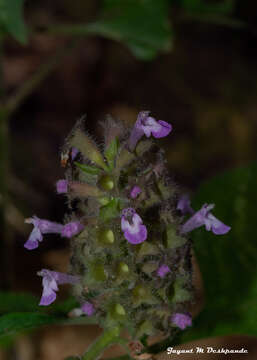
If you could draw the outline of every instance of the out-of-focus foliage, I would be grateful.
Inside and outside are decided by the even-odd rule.
[[[168,5],[166,0],[122,0],[105,0],[102,14],[99,20],[91,25],[91,29],[97,33],[109,38],[126,43],[136,57],[147,60],[152,59],[158,52],[171,50],[172,40],[172,34],[168,17]]]
[[[7,33],[11,35],[18,41],[24,45],[27,41],[27,29],[24,22],[23,14],[23,10],[24,0],[0,0],[0,30],[2,34]]]
[[[233,0],[225,0],[217,2],[217,1],[195,0],[180,0],[180,4],[183,9],[189,12],[191,12],[196,13],[200,15],[201,14],[211,13],[222,14],[222,15],[231,13],[234,9],[235,5],[235,1]]]
[[[7,292],[0,292],[0,345],[6,345],[11,342],[9,337],[23,331],[37,328],[41,326],[51,324],[81,323],[94,323],[95,321],[93,317],[89,318],[83,317],[76,319],[68,318],[67,314],[74,308],[79,306],[75,299],[71,297],[62,302],[54,304],[46,308],[38,305],[38,299],[32,295],[28,294],[22,294]]]
[[[257,317],[256,301],[257,297],[257,283],[256,260],[257,256],[256,223],[256,214],[257,192],[256,186],[257,170],[257,164],[248,167],[236,169],[214,178],[201,187],[195,198],[194,206],[196,210],[205,202],[218,204],[212,213],[233,228],[226,236],[214,236],[211,232],[207,232],[203,229],[196,230],[192,234],[195,250],[200,267],[204,282],[206,298],[206,307],[195,320],[193,328],[183,334],[181,340],[186,341],[206,337],[233,334],[257,335],[256,321]]]

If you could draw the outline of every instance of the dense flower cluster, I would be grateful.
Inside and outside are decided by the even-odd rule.
[[[172,127],[169,123],[149,117],[150,111],[141,111],[133,128],[129,133],[113,120],[105,123],[106,137],[105,151],[103,155],[91,138],[82,131],[80,122],[73,130],[62,154],[61,163],[66,169],[66,177],[56,183],[57,193],[67,196],[71,208],[75,207],[70,217],[70,222],[59,224],[33,216],[25,221],[35,226],[24,246],[30,250],[36,249],[43,240],[43,235],[53,233],[72,240],[71,275],[43,269],[37,274],[43,278],[43,293],[39,305],[48,305],[55,301],[58,285],[66,283],[73,285],[74,293],[82,307],[76,311],[77,315],[96,316],[102,326],[109,326],[115,322],[126,324],[131,331],[134,338],[155,333],[159,331],[169,334],[176,328],[184,329],[192,324],[191,315],[186,311],[192,299],[191,244],[186,234],[202,226],[217,235],[225,234],[231,229],[215,217],[211,212],[215,205],[204,204],[200,210],[194,211],[187,196],[183,196],[178,199],[176,188],[168,177],[163,158],[163,152],[159,150],[150,138],[162,138],[170,134]],[[184,221],[185,214],[190,214],[189,220]]]

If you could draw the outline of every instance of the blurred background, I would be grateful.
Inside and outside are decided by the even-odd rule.
[[[166,151],[170,172],[175,182],[190,193],[194,192],[203,181],[222,171],[244,165],[256,160],[257,120],[257,3],[251,0],[237,1],[172,0],[168,1],[145,0],[72,0],[16,1],[12,0],[14,8],[0,8],[1,90],[1,155],[1,179],[0,186],[2,211],[1,230],[1,290],[28,291],[39,297],[41,290],[41,281],[35,273],[42,268],[50,268],[64,272],[68,265],[69,247],[65,240],[51,235],[37,250],[30,252],[24,249],[23,245],[31,230],[30,226],[24,224],[24,218],[34,215],[54,221],[62,221],[66,209],[64,198],[56,195],[55,184],[64,174],[60,164],[60,150],[66,137],[77,119],[86,115],[86,128],[101,144],[103,135],[100,123],[108,113],[129,125],[134,123],[140,110],[150,110],[154,117],[169,122],[174,126],[170,138],[159,141]],[[18,339],[12,348],[0,350],[0,359],[45,360],[60,360],[69,355],[84,352],[87,329],[73,327],[57,328],[52,327]],[[14,26],[7,23],[5,17],[9,10],[14,16]],[[64,298],[67,293],[65,289],[60,291],[60,298]]]

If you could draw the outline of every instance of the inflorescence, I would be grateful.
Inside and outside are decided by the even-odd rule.
[[[69,274],[43,269],[37,273],[42,277],[43,293],[39,305],[48,305],[55,301],[59,284],[72,284],[74,293],[81,306],[77,311],[77,315],[96,316],[101,326],[106,328],[118,323],[129,330],[134,339],[160,332],[171,336],[179,329],[184,329],[193,323],[188,309],[193,299],[191,255],[191,242],[187,234],[202,226],[217,235],[226,234],[231,229],[212,214],[213,204],[204,204],[198,212],[192,209],[188,196],[178,196],[177,187],[168,176],[163,151],[157,147],[152,138],[168,137],[173,127],[165,121],[157,121],[149,115],[150,111],[141,111],[133,128],[129,131],[121,124],[110,118],[104,123],[105,137],[105,146],[102,152],[83,128],[83,121],[78,122],[68,137],[61,156],[61,165],[66,168],[65,178],[58,181],[56,185],[57,193],[67,196],[70,211],[65,224],[60,224],[33,216],[25,221],[35,226],[24,246],[29,250],[37,249],[45,234],[58,234],[62,237],[71,239],[71,254]],[[184,220],[185,214],[189,214],[189,219]]]

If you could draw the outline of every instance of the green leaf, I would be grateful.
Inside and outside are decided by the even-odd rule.
[[[97,167],[84,164],[78,163],[79,162],[74,162],[77,167],[81,169],[81,170],[87,174],[92,175],[97,175],[101,173],[101,169],[97,168]]]
[[[119,206],[120,203],[119,200],[114,198],[106,205],[101,207],[99,212],[100,218],[103,221],[108,221],[118,216],[120,211]]]
[[[105,0],[103,12],[99,20],[91,24],[87,28],[89,31],[106,37],[115,40],[125,43],[136,57],[145,60],[151,60],[160,52],[166,52],[172,49],[172,34],[168,16],[169,14],[167,1],[165,0]]]
[[[204,203],[215,203],[216,207],[212,212],[218,219],[231,226],[231,231],[225,235],[216,236],[210,232],[200,229],[193,231],[192,236],[194,242],[196,255],[199,263],[204,282],[206,298],[206,307],[195,320],[193,327],[182,335],[182,340],[186,341],[204,337],[236,334],[257,335],[257,309],[256,305],[257,293],[257,273],[256,269],[257,249],[257,219],[256,215],[257,193],[257,164],[251,166],[230,171],[216,177],[210,181],[202,185],[195,198],[194,208],[198,209]]]
[[[5,31],[14,37],[18,41],[24,45],[27,41],[27,36],[28,36],[26,27],[24,22],[23,13],[23,8],[24,0],[0,0],[0,25],[4,26]]]
[[[15,335],[20,332],[29,330],[37,328],[41,326],[55,324],[93,324],[97,323],[95,317],[90,317],[68,318],[65,316],[56,316],[38,312],[18,312],[16,313],[11,313],[4,315],[0,317],[0,338],[6,338],[6,336]]]
[[[105,151],[105,156],[108,162],[111,169],[115,168],[114,167],[114,161],[117,155],[119,147],[119,142],[117,137],[115,137],[112,142],[111,142],[109,146]]]
[[[181,0],[181,5],[185,10],[189,12],[201,14],[210,13],[214,13],[218,14],[223,15],[229,14],[233,12],[235,5],[235,1],[233,0],[225,0],[217,2],[217,1],[208,2],[204,0]]]
[[[24,312],[29,311],[34,311],[39,309],[38,304],[39,300],[34,296],[30,294],[21,293],[5,292],[0,292],[0,314],[3,313],[13,312],[20,311]]]

